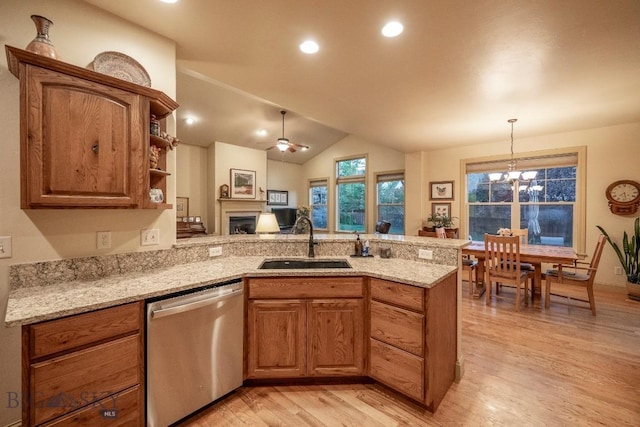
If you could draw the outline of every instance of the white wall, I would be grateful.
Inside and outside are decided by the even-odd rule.
[[[176,152],[176,197],[187,197],[189,200],[189,216],[201,216],[203,223],[208,226],[208,216],[207,207],[208,201],[207,174],[209,161],[208,156],[208,149],[204,147],[184,144],[180,144]]]
[[[161,247],[170,247],[175,241],[175,213],[171,210],[163,212],[136,210],[92,210],[72,209],[50,210],[20,210],[20,103],[19,81],[7,69],[4,50],[0,60],[0,127],[2,131],[0,163],[0,235],[8,235],[13,237],[13,258],[0,260],[0,319],[4,319],[8,290],[8,266],[12,264],[141,250],[139,243],[140,230],[152,227],[160,229]],[[3,0],[0,4],[0,42],[23,49],[35,36],[35,27],[30,18],[31,14],[43,15],[54,22],[49,34],[63,61],[84,67],[100,52],[115,50],[131,56],[143,65],[150,75],[153,88],[158,89],[175,99],[175,43],[98,10],[84,2],[72,0]],[[5,425],[20,419],[20,408],[7,407],[5,398],[9,392],[20,392],[20,328],[6,328],[0,325],[0,394],[3,398],[0,411],[0,425]],[[96,231],[112,231],[112,250],[96,250]],[[168,202],[175,196],[175,180],[173,176],[168,179]],[[175,170],[175,158],[172,153],[168,160],[169,172]],[[172,134],[176,123],[170,118],[167,129]],[[146,249],[159,249],[157,245]]]
[[[288,206],[293,208],[302,205],[308,205],[308,196],[306,192],[307,187],[306,182],[302,178],[302,172],[303,168],[301,165],[279,161],[267,160],[267,185],[266,189],[271,190],[288,191]],[[276,206],[280,208],[285,206]]]

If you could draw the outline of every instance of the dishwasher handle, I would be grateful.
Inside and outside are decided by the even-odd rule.
[[[151,311],[151,317],[155,319],[193,310],[227,300],[242,295],[243,291],[244,290],[241,289],[221,295],[217,295],[213,297],[193,302],[162,309]]]

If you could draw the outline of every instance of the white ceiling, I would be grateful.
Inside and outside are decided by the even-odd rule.
[[[519,118],[514,130],[517,138],[640,121],[640,0],[421,0],[391,1],[371,0],[182,0],[172,5],[153,0],[85,0],[177,42],[177,64],[178,135],[185,143],[205,145],[218,141],[267,149],[282,134],[280,110],[286,109],[285,136],[294,142],[312,146],[309,152],[279,155],[274,148],[268,154],[299,164],[349,134],[407,152],[509,139],[509,118]],[[388,39],[380,36],[380,27],[391,18],[402,21],[406,30],[398,38]],[[297,46],[308,37],[321,44],[317,55],[302,55]],[[181,118],[192,113],[200,121],[189,129]],[[259,128],[267,129],[270,135],[261,140],[254,132]]]

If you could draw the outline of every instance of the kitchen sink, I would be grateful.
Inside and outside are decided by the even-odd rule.
[[[345,260],[321,259],[316,260],[298,259],[282,259],[278,260],[265,260],[259,267],[259,269],[317,269],[340,268],[352,268],[350,264]]]

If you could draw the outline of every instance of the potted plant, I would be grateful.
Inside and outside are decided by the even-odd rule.
[[[427,217],[427,221],[432,224],[434,232],[436,228],[440,228],[444,227],[446,229],[450,229],[453,225],[456,217],[451,217],[445,214],[433,213]]]
[[[627,289],[629,296],[633,299],[640,300],[640,216],[634,221],[634,233],[630,237],[625,230],[623,234],[622,245],[622,251],[617,243],[612,241],[608,234],[601,226],[596,226],[602,233],[615,251],[624,270],[627,277]]]

